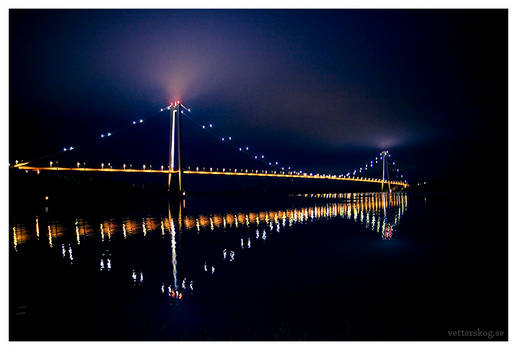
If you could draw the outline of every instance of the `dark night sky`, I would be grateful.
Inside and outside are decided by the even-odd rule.
[[[358,166],[384,148],[389,148],[412,180],[445,176],[457,176],[495,166],[507,170],[507,10],[426,11],[318,10],[292,11],[177,11],[173,10],[125,11],[42,11],[10,10],[10,159],[30,159],[98,136],[101,131],[120,126],[139,116],[149,115],[171,100],[179,98],[193,109],[195,119],[212,121],[227,133],[284,162],[303,168],[341,171]],[[151,136],[168,142],[167,121],[165,116],[161,127],[155,128]],[[167,159],[164,147],[159,157]],[[149,152],[155,153],[151,145],[146,143]]]

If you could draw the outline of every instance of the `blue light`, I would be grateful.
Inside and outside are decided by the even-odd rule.
[[[263,160],[264,156],[264,155],[262,155],[261,157]]]
[[[239,151],[242,151],[242,149],[243,148],[239,147]]]
[[[249,150],[249,147],[247,145],[245,149],[248,150]]]
[[[211,129],[213,125],[211,124],[209,124],[209,126]]]
[[[223,141],[225,141],[225,138],[223,137],[220,139]]]
[[[230,137],[232,136],[228,137],[229,140],[233,139]]]

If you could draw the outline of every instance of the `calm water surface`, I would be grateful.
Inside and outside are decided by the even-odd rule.
[[[183,203],[173,203],[166,200],[125,202],[102,205],[80,202],[42,204],[40,212],[14,212],[10,234],[10,339],[117,339],[311,340],[406,339],[449,339],[448,330],[467,329],[507,330],[507,286],[505,212],[498,213],[497,205],[484,198],[473,200],[453,195],[441,196],[371,193],[299,194],[280,199],[206,198],[189,198]],[[109,202],[110,198],[99,198],[99,202]]]

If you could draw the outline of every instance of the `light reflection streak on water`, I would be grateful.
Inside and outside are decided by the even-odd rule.
[[[182,275],[181,288],[178,283],[177,234],[192,232],[201,234],[219,229],[240,231],[235,245],[243,250],[258,246],[251,241],[267,241],[273,233],[278,234],[286,228],[290,228],[295,225],[308,224],[323,220],[337,218],[353,220],[369,231],[378,233],[383,240],[393,239],[393,235],[407,209],[407,194],[372,194],[345,194],[328,198],[344,199],[340,201],[282,210],[268,210],[218,214],[220,213],[203,214],[196,217],[179,215],[177,219],[173,219],[169,203],[168,220],[161,218],[141,218],[140,225],[136,219],[123,218],[120,227],[110,219],[100,223],[101,242],[109,248],[103,248],[100,266],[102,271],[110,271],[112,262],[109,250],[111,235],[121,234],[125,239],[141,232],[145,237],[148,233],[159,232],[162,237],[168,231],[170,238],[172,277],[172,286],[165,282],[161,284],[165,292],[166,285],[170,295],[177,299],[183,296],[185,289],[193,290],[194,280]],[[89,224],[82,218],[74,221],[75,239],[66,246],[61,244],[63,259],[67,254],[69,263],[74,262],[72,243],[76,242],[78,249],[81,244],[81,238],[86,239],[95,235],[94,224]],[[13,226],[13,247],[17,252],[27,240],[39,238],[39,226],[41,218],[36,217],[35,231],[31,232],[30,227],[21,224]],[[66,227],[57,221],[48,224],[48,246],[54,248],[54,239],[58,239],[59,244]],[[205,258],[198,266],[200,270],[210,275],[215,274],[216,266]],[[232,264],[239,261],[237,254],[231,249],[225,249],[222,260]],[[143,271],[133,268],[132,278],[137,285],[143,285]],[[318,197],[303,196],[305,198],[327,198],[322,196]],[[105,243],[105,232],[109,238]],[[79,226],[82,222],[83,231]],[[55,230],[50,226],[55,225]]]
[[[36,217],[36,235],[39,240],[39,220],[37,215]]]
[[[80,237],[78,224],[78,220],[76,218],[75,224],[76,240],[78,245],[80,245]]]
[[[18,243],[17,238],[16,227],[13,227],[13,245],[16,252],[17,250],[17,245]]]
[[[403,194],[390,195],[380,195],[362,198],[345,202],[311,206],[307,207],[274,211],[264,211],[244,213],[235,213],[201,215],[197,217],[185,216],[181,221],[187,231],[194,229],[201,231],[207,228],[214,230],[218,228],[231,229],[236,229],[255,226],[260,227],[264,222],[270,230],[279,226],[285,227],[287,225],[291,226],[297,223],[313,222],[318,219],[329,219],[337,217],[358,221],[373,231],[378,231],[375,227],[381,220],[383,224],[388,215],[388,208],[396,208],[396,214],[391,221],[392,226],[396,226],[400,223],[400,219],[407,209],[407,196]],[[171,218],[168,224],[166,221],[153,218],[142,218],[140,232],[146,234],[159,228],[162,232],[171,228]],[[16,232],[17,244],[22,244],[26,241],[39,236],[39,218],[36,218],[37,226],[33,233],[26,225],[20,224],[16,225]],[[76,219],[74,223],[75,236],[91,236],[95,234],[90,225],[82,219]],[[124,219],[119,227],[119,231],[124,236],[130,236],[139,232],[136,221],[131,219]],[[58,221],[48,225],[49,242],[56,237],[61,237],[67,228]],[[99,224],[101,238],[103,242],[106,237],[111,238],[117,225],[113,226],[110,219]],[[52,232],[51,224],[56,226],[56,233]],[[83,230],[78,226],[81,221],[83,222]],[[327,194],[326,196],[335,196]]]
[[[171,240],[171,254],[173,273],[173,278],[174,288],[177,289],[177,266],[176,245],[176,234],[173,220],[172,218],[170,204],[168,206],[169,223]]]
[[[52,240],[52,236],[51,227],[52,226],[48,225],[48,229],[49,245],[51,249],[53,247]]]

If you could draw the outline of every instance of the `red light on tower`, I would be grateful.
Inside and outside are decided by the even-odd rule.
[[[180,100],[177,100],[176,103],[178,105],[180,105],[181,101],[180,103]]]

